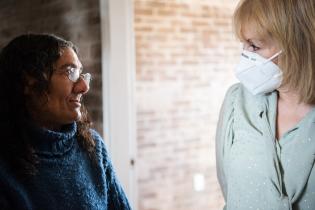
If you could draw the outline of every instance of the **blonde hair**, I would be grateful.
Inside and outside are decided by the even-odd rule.
[[[283,52],[278,59],[280,68],[282,69],[284,78],[283,79],[282,85],[290,88],[298,93],[300,97],[300,101],[309,104],[315,104],[315,18],[315,0],[241,0],[238,5],[235,11],[233,20],[234,24],[234,30],[239,39],[244,40],[242,32],[242,28],[247,25],[251,24],[255,26],[259,36],[263,37],[270,38],[277,42],[278,46]]]

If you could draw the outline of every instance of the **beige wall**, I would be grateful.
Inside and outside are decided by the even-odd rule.
[[[233,74],[233,67],[238,59],[240,43],[232,35],[231,16],[237,0],[135,0],[136,68],[136,82],[138,159],[139,210],[216,210],[222,208],[223,200],[216,178],[214,150],[214,144],[215,128],[221,104],[226,90],[235,80]],[[205,189],[198,192],[194,190],[194,176],[205,177]]]

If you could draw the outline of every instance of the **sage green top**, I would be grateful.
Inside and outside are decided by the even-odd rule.
[[[227,93],[222,107],[216,135],[216,142],[217,174],[226,203],[224,209],[229,210],[315,210],[315,171],[314,167],[315,151],[315,108],[311,111],[294,127],[288,131],[278,140],[275,137],[277,98],[277,91],[268,94],[256,96],[251,95],[241,84],[236,84],[231,87]]]

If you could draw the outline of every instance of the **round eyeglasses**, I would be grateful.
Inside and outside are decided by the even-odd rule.
[[[81,77],[87,84],[88,86],[91,80],[91,74],[89,73],[81,73],[82,71],[82,69],[75,68],[71,67],[68,67],[67,70],[67,75],[70,81],[74,82],[74,83],[78,82]]]

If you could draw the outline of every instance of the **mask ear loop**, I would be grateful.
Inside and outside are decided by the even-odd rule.
[[[282,53],[282,50],[281,50],[275,54],[268,59],[267,60],[265,63],[266,63],[272,60],[278,56]]]

